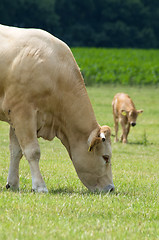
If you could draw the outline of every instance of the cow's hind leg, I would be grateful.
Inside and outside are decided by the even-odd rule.
[[[19,188],[19,166],[20,160],[22,157],[22,151],[17,139],[17,138],[14,131],[12,127],[10,127],[10,160],[9,173],[8,175],[6,189],[10,188],[14,190],[20,189]]]
[[[118,142],[118,119],[114,117],[114,121],[115,135],[115,140],[113,141]]]
[[[37,115],[36,111],[30,108],[30,106],[26,106],[18,110],[14,116],[14,111],[11,111],[10,115],[11,121],[12,124],[15,129],[15,133],[20,146],[22,150],[22,152],[28,161],[29,162],[32,178],[32,188],[34,191],[41,192],[48,192],[44,181],[41,175],[39,167],[40,151],[40,149],[37,138]]]
[[[118,119],[116,111],[115,112],[116,107],[114,102],[114,100],[112,104],[113,110],[113,114],[114,122],[115,136],[114,142],[118,142],[118,125],[119,119]]]

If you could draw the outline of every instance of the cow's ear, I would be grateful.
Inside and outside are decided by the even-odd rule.
[[[94,147],[98,144],[102,142],[105,142],[106,139],[109,139],[110,140],[111,131],[109,127],[107,126],[103,126],[101,127],[97,130],[92,131],[92,132],[89,137],[88,141],[89,145],[88,151],[92,151]]]
[[[125,110],[121,110],[121,114],[124,116],[126,116],[128,112]]]
[[[138,115],[139,114],[143,113],[143,110],[137,110]]]
[[[97,137],[93,138],[88,149],[88,151],[92,151],[95,145],[96,145],[102,142],[102,139],[100,137]]]

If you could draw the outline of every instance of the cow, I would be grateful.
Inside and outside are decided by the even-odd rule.
[[[136,110],[135,106],[132,100],[127,94],[123,93],[117,93],[114,97],[112,103],[113,110],[113,114],[115,126],[115,142],[119,141],[118,140],[118,122],[120,122],[122,129],[121,141],[124,143],[128,143],[127,138],[130,130],[130,126],[134,127],[136,125],[136,121],[139,114],[143,112],[143,110]]]
[[[40,137],[47,140],[52,140],[56,137],[59,138],[67,150],[80,180],[90,191],[95,191],[112,192],[114,188],[111,165],[111,158],[112,154],[110,137],[111,133],[109,126],[101,126],[97,123],[95,115],[86,90],[83,77],[70,49],[65,43],[44,30],[38,29],[27,29],[0,25],[0,120],[7,122],[10,126],[10,163],[6,189],[10,188],[14,190],[19,189],[19,164],[23,154],[28,161],[30,167],[32,178],[32,189],[36,192],[49,192],[43,179],[39,168],[40,148],[38,141]]]

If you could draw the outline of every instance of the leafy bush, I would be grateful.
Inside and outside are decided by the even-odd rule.
[[[152,50],[130,49],[116,49],[94,48],[72,48],[73,53],[78,64],[84,77],[86,85],[109,83],[117,84],[130,85],[145,85],[152,84],[159,85],[159,50]]]

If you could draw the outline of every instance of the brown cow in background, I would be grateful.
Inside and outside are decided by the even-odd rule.
[[[130,130],[130,126],[135,126],[138,115],[139,114],[143,112],[143,110],[136,110],[134,103],[128,95],[124,93],[119,93],[114,96],[112,104],[113,110],[113,114],[115,126],[115,142],[119,141],[118,140],[118,121],[121,124],[123,132],[121,136],[121,140],[123,143],[127,143],[127,138]]]

